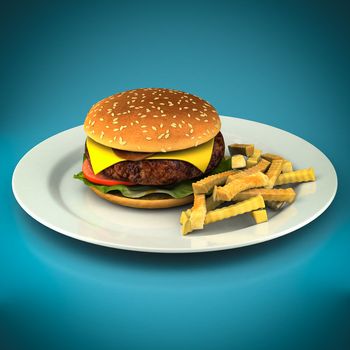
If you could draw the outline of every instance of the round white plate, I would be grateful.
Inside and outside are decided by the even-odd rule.
[[[299,184],[296,188],[297,200],[279,212],[269,212],[269,221],[258,225],[253,224],[252,218],[247,214],[209,225],[203,230],[194,232],[184,237],[180,233],[179,216],[184,207],[154,210],[133,209],[112,204],[98,197],[81,182],[73,178],[73,174],[80,172],[83,155],[85,136],[82,125],[60,133],[40,143],[26,154],[19,162],[13,174],[12,185],[16,200],[27,213],[42,224],[58,232],[77,239],[95,244],[121,249],[152,252],[169,252],[173,253],[213,251],[240,247],[270,240],[294,231],[315,219],[329,206],[335,195],[337,187],[336,173],[330,161],[322,152],[306,141],[292,134],[270,126],[242,119],[227,117],[222,117],[222,130],[226,143],[254,143],[256,147],[266,152],[280,154],[292,161],[295,169],[314,167],[317,178],[317,182]]]

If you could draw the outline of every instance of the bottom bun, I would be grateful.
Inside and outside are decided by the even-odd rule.
[[[135,208],[150,209],[157,209],[175,207],[185,205],[193,202],[193,195],[188,196],[183,198],[172,198],[164,194],[155,194],[149,195],[145,197],[133,199],[134,198],[128,198],[118,194],[113,194],[104,193],[96,189],[97,188],[90,187],[91,190],[100,197],[110,202],[124,206]]]

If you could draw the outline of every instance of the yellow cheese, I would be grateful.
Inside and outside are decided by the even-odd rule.
[[[199,146],[184,150],[162,153],[156,153],[146,159],[167,159],[187,161],[203,172],[205,171],[211,158],[214,143],[214,139],[213,139]],[[108,167],[119,162],[126,161],[114,153],[113,149],[98,143],[88,137],[86,144],[90,156],[90,160],[94,173],[96,174]]]

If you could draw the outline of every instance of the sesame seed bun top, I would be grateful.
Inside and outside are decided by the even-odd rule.
[[[206,101],[196,96],[180,91],[161,88],[146,88],[127,91],[110,96],[98,102],[90,109],[85,120],[84,129],[87,135],[98,143],[114,148],[128,151],[141,152],[167,152],[195,147],[212,139],[220,131],[221,123],[219,116],[215,108]]]

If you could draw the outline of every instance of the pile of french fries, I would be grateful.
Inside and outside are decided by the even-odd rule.
[[[206,177],[192,184],[194,195],[194,202],[192,208],[182,212],[180,217],[181,231],[183,236],[195,230],[203,229],[205,225],[246,213],[250,213],[256,224],[268,221],[266,207],[275,210],[279,210],[285,205],[292,203],[296,197],[296,193],[292,187],[281,186],[316,180],[313,168],[302,169],[294,171],[292,162],[279,155],[264,153],[260,150],[255,148],[253,144],[233,144],[228,146],[231,157],[231,170]]]

